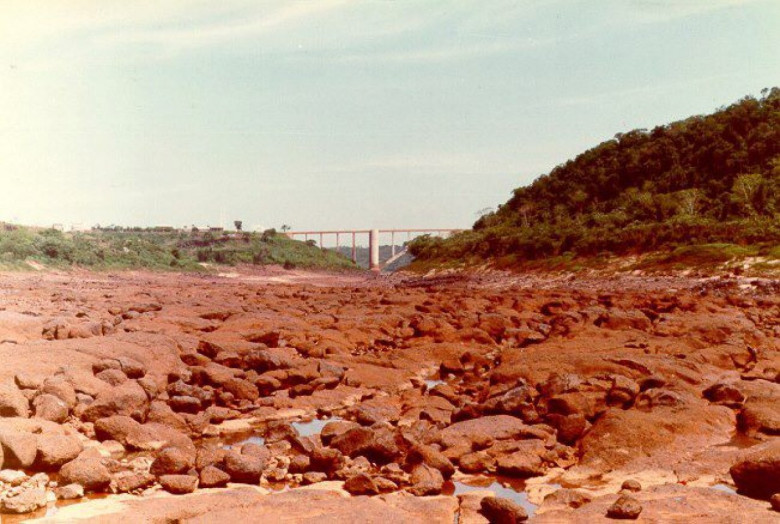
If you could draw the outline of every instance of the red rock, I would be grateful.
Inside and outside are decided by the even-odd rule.
[[[76,436],[70,435],[46,434],[37,435],[37,454],[35,462],[36,467],[46,470],[54,470],[75,459],[83,451],[83,446],[80,440]]]
[[[480,509],[481,513],[486,517],[491,524],[513,524],[524,521],[528,519],[528,514],[522,506],[509,499],[498,497],[485,497],[481,500]]]
[[[213,466],[207,466],[200,471],[200,487],[204,488],[223,487],[229,482],[231,478],[229,474]]]
[[[150,473],[157,476],[164,475],[183,473],[187,471],[193,467],[195,463],[195,455],[194,451],[188,452],[176,447],[167,447],[158,452],[156,457],[150,468]]]
[[[440,471],[425,464],[419,464],[411,471],[410,482],[410,487],[406,489],[411,493],[418,496],[434,495],[440,494],[444,483],[444,479]]]
[[[17,387],[13,384],[8,383],[6,384],[0,384],[0,417],[29,417],[29,403],[27,399]]]
[[[237,483],[258,484],[261,476],[267,464],[267,460],[249,455],[244,455],[233,452],[228,452],[224,459],[224,463],[225,471],[229,474],[232,481]]]
[[[113,476],[111,483],[112,491],[116,493],[124,493],[135,492],[146,488],[154,484],[155,480],[154,475],[148,473],[127,471],[123,471]]]
[[[36,457],[38,448],[37,439],[37,435],[30,433],[19,431],[4,431],[0,430],[0,445],[4,458],[3,467],[8,468],[26,469],[33,465]]]
[[[148,399],[144,390],[135,381],[131,380],[117,386],[106,390],[98,395],[93,403],[88,406],[84,411],[82,418],[87,421],[93,422],[101,418],[119,415],[127,415],[137,419],[144,419],[148,410]]]
[[[61,484],[65,485],[73,483],[83,486],[85,491],[101,491],[108,487],[111,480],[111,476],[109,471],[103,463],[102,459],[96,458],[78,458],[65,464],[60,470],[59,475]]]
[[[159,478],[160,483],[165,490],[173,494],[185,494],[194,492],[198,485],[198,477],[190,475],[164,475]]]
[[[34,417],[54,422],[61,423],[65,421],[69,414],[67,405],[61,400],[53,395],[47,394],[40,394],[33,401]]]
[[[379,489],[371,477],[363,472],[359,474],[348,478],[344,484],[344,489],[354,495],[374,495],[380,493]]]
[[[634,498],[626,495],[622,495],[607,509],[607,517],[615,519],[622,519],[633,520],[637,519],[642,511],[642,507],[638,501]]]
[[[776,493],[780,493],[780,440],[775,439],[752,449],[743,460],[739,461],[730,468],[730,473],[740,493],[755,497],[767,499]]]

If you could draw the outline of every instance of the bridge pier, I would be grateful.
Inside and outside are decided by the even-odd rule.
[[[380,269],[379,262],[379,229],[371,229],[369,236],[369,248],[370,254],[369,265],[369,269],[377,271]]]
[[[330,230],[300,231],[287,231],[283,232],[288,238],[293,239],[302,237],[306,243],[310,237],[319,237],[319,247],[325,250],[324,241],[325,235],[336,235],[335,246],[337,252],[340,247],[340,234],[351,234],[352,238],[351,253],[353,262],[357,263],[357,256],[356,235],[369,234],[369,269],[379,271],[381,267],[379,254],[380,248],[380,234],[391,234],[391,258],[395,258],[399,253],[395,240],[395,233],[401,234],[406,233],[407,242],[411,239],[411,235],[424,233],[433,234],[451,234],[462,230],[454,229],[355,229],[353,230]],[[401,253],[406,252],[402,244]]]

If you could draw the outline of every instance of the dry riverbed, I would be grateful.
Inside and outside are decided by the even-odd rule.
[[[780,478],[780,281],[737,277],[641,276],[544,277],[491,274],[430,278],[242,270],[216,276],[145,273],[30,272],[0,275],[0,522],[172,522],[278,521],[391,522],[595,522],[628,517],[639,521],[734,522],[778,522]]]

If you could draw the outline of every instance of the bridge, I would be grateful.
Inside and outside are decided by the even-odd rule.
[[[406,247],[397,253],[395,241],[397,235],[401,236],[405,235],[407,243],[411,239],[412,235],[427,234],[446,236],[463,231],[463,229],[443,228],[426,228],[421,229],[382,229],[336,230],[292,231],[284,232],[290,238],[303,237],[305,241],[312,237],[319,238],[319,248],[325,249],[324,241],[326,237],[335,237],[335,247],[338,251],[341,246],[341,237],[351,238],[351,257],[353,262],[357,263],[357,235],[368,235],[369,255],[369,269],[378,271],[381,267],[379,254],[380,236],[390,234],[391,246],[391,257],[387,262],[392,262],[406,252]]]

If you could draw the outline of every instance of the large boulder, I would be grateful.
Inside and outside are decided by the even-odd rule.
[[[525,509],[514,501],[506,498],[489,496],[482,499],[480,505],[480,511],[490,523],[501,524],[514,524],[518,522],[522,522],[528,519],[528,515]]]
[[[167,446],[179,447],[188,450],[194,450],[194,445],[190,439],[180,431],[165,425],[154,423],[141,424],[129,416],[119,415],[100,419],[95,422],[95,432],[98,440],[116,440],[130,450],[149,451],[154,451],[162,449]]]
[[[237,378],[231,378],[226,380],[222,383],[222,387],[227,391],[234,395],[235,398],[239,400],[246,400],[253,401],[259,399],[259,392],[257,387],[249,381]]]
[[[34,414],[35,417],[54,422],[61,423],[67,419],[68,415],[68,407],[62,400],[55,396],[50,394],[40,394],[33,400]]]
[[[457,448],[462,449],[466,452],[479,447],[481,443],[493,440],[515,439],[526,437],[536,437],[538,432],[524,423],[522,419],[507,415],[497,415],[476,418],[455,423],[441,431],[441,443],[446,448]]]
[[[230,476],[232,481],[237,483],[258,484],[264,470],[267,464],[267,460],[259,457],[249,455],[239,454],[235,452],[228,452],[224,459],[224,464],[225,470]]]
[[[32,466],[35,460],[38,448],[37,435],[27,432],[10,430],[12,431],[0,431],[0,447],[2,448],[4,458],[3,467],[10,468],[26,469]]]
[[[407,488],[409,492],[417,496],[436,495],[441,493],[444,483],[444,479],[440,471],[425,464],[418,464],[412,471],[410,477],[410,482],[411,486]]]
[[[610,518],[614,519],[633,520],[637,519],[642,511],[642,507],[638,500],[628,495],[621,495],[608,509],[606,515]]]
[[[67,405],[68,409],[73,409],[77,403],[77,397],[75,389],[70,380],[63,376],[57,375],[44,380],[40,389],[40,393],[55,396]]]
[[[207,466],[200,471],[200,486],[204,488],[221,487],[225,486],[230,480],[230,476],[229,474],[214,466]]]
[[[374,495],[379,493],[379,489],[373,479],[367,473],[360,473],[347,479],[344,484],[344,489],[348,492],[354,495]]]
[[[9,383],[0,384],[0,417],[29,417],[29,404],[28,400],[15,384]]]
[[[139,420],[144,420],[148,411],[149,402],[145,391],[135,380],[129,380],[121,385],[105,390],[98,395],[94,402],[87,406],[82,415],[83,421],[94,422],[99,419],[116,415],[126,415]]]
[[[37,457],[35,463],[40,469],[51,470],[57,469],[66,463],[76,459],[83,449],[83,446],[80,440],[74,435],[42,434],[37,437]]]
[[[174,447],[168,447],[161,450],[150,467],[150,473],[157,476],[183,473],[192,468],[195,464],[195,450],[187,451]]]
[[[435,448],[427,445],[416,445],[407,454],[405,459],[406,469],[411,470],[418,464],[422,463],[440,471],[445,479],[449,479],[455,472],[455,468],[452,462],[442,453]]]
[[[730,473],[740,493],[755,497],[767,499],[776,493],[780,493],[780,439],[775,439],[759,446],[730,468]]]
[[[173,494],[183,494],[192,493],[198,487],[198,477],[191,475],[164,475],[159,478],[160,483],[165,490]]]
[[[113,476],[111,483],[112,492],[119,493],[123,493],[136,492],[144,489],[155,483],[155,476],[149,473],[130,471],[123,471]]]
[[[110,483],[111,477],[109,470],[103,463],[102,459],[96,458],[78,458],[62,466],[60,470],[60,484],[65,485],[74,483],[83,486],[85,491],[100,491],[106,489]]]
[[[370,428],[358,427],[349,430],[344,433],[333,438],[330,443],[330,447],[337,449],[343,454],[353,458],[363,456],[374,462],[384,464],[392,461],[400,455],[400,450],[394,434],[391,429],[379,425]]]

